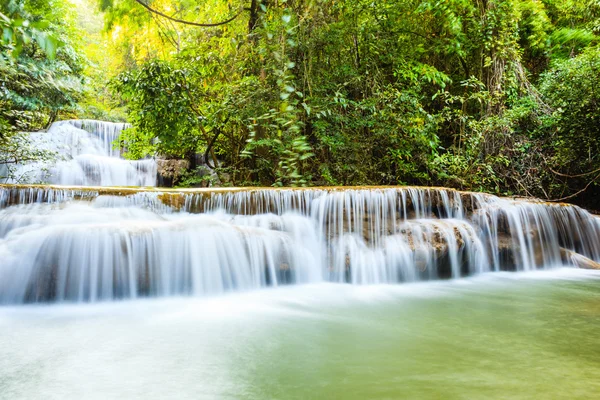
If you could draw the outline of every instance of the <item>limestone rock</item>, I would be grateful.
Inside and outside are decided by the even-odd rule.
[[[173,159],[157,159],[157,173],[159,182],[159,186],[172,186],[178,182],[182,175],[189,167],[189,160]]]
[[[600,270],[600,263],[599,263],[584,256],[573,251],[567,249],[561,248],[560,251],[564,262],[570,262],[579,268],[584,269],[596,270]]]

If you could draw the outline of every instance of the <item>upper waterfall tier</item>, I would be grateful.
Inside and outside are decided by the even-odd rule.
[[[386,283],[457,277],[486,271],[525,270],[563,266],[598,267],[600,260],[600,219],[575,206],[500,198],[489,195],[436,188],[391,187],[286,189],[249,188],[193,189],[183,190],[146,188],[30,186],[0,185],[0,302],[16,303],[34,301],[63,300],[90,301],[153,295],[204,294],[324,280],[359,284]]]
[[[119,148],[114,146],[126,124],[89,120],[67,120],[53,123],[48,132],[35,132],[29,134],[29,138],[36,150],[47,150],[51,155],[51,160],[19,165],[13,173],[13,181],[24,182],[87,186],[91,185],[106,186],[156,186],[156,162],[150,159],[133,161],[123,159]]]

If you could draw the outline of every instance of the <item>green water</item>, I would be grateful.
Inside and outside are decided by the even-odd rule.
[[[94,305],[61,305],[0,308],[0,398],[9,399],[427,399],[600,399],[600,274],[574,270],[530,274],[497,274],[466,280],[411,285],[362,287],[330,284],[293,287],[207,299],[161,299]]]

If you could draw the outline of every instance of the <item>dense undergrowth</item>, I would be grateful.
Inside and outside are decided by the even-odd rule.
[[[486,0],[482,1],[326,0],[210,0],[201,2],[186,0],[101,0],[94,4],[102,11],[104,26],[99,28],[100,11],[92,17],[85,13],[86,0],[13,0],[0,7],[3,27],[0,105],[0,128],[5,149],[18,131],[40,129],[56,118],[81,117],[128,120],[134,126],[121,137],[131,159],[150,155],[191,160],[179,184],[190,185],[206,183],[206,176],[199,177],[194,173],[200,153],[224,185],[436,185],[501,194],[535,196],[547,199],[566,199],[596,209],[600,208],[600,115],[597,83],[600,79],[600,2],[596,0]],[[148,10],[139,1],[162,14],[179,20],[216,26],[196,26],[175,21]]]

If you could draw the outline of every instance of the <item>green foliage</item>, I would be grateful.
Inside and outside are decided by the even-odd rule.
[[[304,101],[304,94],[297,89],[296,78],[293,73],[296,63],[290,59],[289,55],[297,46],[297,27],[289,8],[280,13],[274,13],[273,19],[275,23],[264,22],[261,34],[266,37],[265,44],[259,48],[259,54],[274,61],[269,66],[268,72],[273,76],[272,92],[279,92],[279,98],[267,112],[253,120],[250,129],[250,137],[242,154],[250,159],[253,155],[258,168],[254,171],[259,177],[272,175],[274,170],[274,185],[279,186],[287,185],[298,186],[303,186],[309,183],[311,177],[307,171],[307,160],[313,156],[312,149],[303,133],[304,125],[302,118],[304,113],[310,113],[310,108]]]
[[[61,115],[68,115],[76,110],[82,94],[82,74],[84,62],[77,47],[78,33],[75,27],[70,3],[62,0],[13,0],[0,5],[0,29],[2,33],[0,40],[0,181],[7,179],[18,182],[25,177],[17,175],[16,163],[43,161],[55,157],[52,152],[37,149],[30,141],[26,132],[43,128]]]
[[[45,31],[50,25],[48,21],[42,20],[35,22],[31,22],[27,19],[21,18],[11,18],[0,11],[0,27],[2,34],[0,43],[3,47],[3,51],[0,55],[0,63],[3,64],[17,59],[25,47],[33,41],[44,51],[49,59],[55,59],[57,49],[61,43],[54,36],[49,34]]]
[[[148,4],[165,14],[193,22],[222,22],[244,7],[244,11],[228,24],[207,28],[179,24],[149,12],[133,0],[96,0],[104,12],[105,42],[101,46],[88,37],[85,42],[93,62],[87,68],[79,50],[80,42],[66,0],[12,0],[9,6],[0,6],[3,60],[1,67],[0,128],[13,131],[40,127],[57,116],[75,114],[110,120],[124,119],[123,109],[133,126],[120,137],[128,157],[162,156],[189,160],[190,169],[178,184],[201,185],[208,183],[196,171],[201,158],[219,175],[220,184],[277,186],[399,184],[445,185],[466,189],[555,198],[587,191],[586,201],[594,196],[595,171],[598,167],[598,115],[596,93],[600,2],[596,0],[448,0],[359,0],[251,1],[207,0],[201,4],[191,0],[154,0]],[[82,75],[88,75],[89,96],[81,95]],[[116,75],[108,92],[104,82]],[[89,19],[88,30],[100,23]]]
[[[579,2],[523,0],[476,2],[468,0],[436,1],[365,0],[328,2],[313,0],[302,2],[253,2],[248,12],[249,20],[238,19],[228,25],[210,29],[156,25],[165,47],[172,50],[163,61],[137,61],[135,71],[123,73],[115,87],[127,103],[134,128],[125,134],[124,141],[132,155],[162,154],[191,159],[193,152],[208,155],[219,172],[229,177],[231,184],[290,185],[438,184],[470,189],[551,197],[557,184],[544,169],[548,159],[567,161],[579,157],[563,139],[552,142],[547,130],[565,122],[565,114],[581,117],[573,106],[561,114],[552,96],[544,97],[538,90],[538,77],[552,64],[575,62],[570,59],[596,43],[598,8],[594,2],[583,8]],[[130,1],[106,3],[110,24],[133,20],[147,31],[153,21]],[[163,10],[170,4],[181,10],[181,15],[196,19],[225,3],[215,0],[194,9],[186,2],[157,1],[154,5]],[[544,73],[542,91],[549,94],[549,75]],[[588,125],[579,127],[585,136],[591,132]],[[554,95],[567,96],[558,89]]]
[[[585,174],[600,168],[600,92],[597,85],[600,80],[600,48],[594,47],[587,49],[581,54],[576,57],[556,62],[550,70],[543,76],[540,87],[542,92],[549,103],[553,108],[554,112],[546,118],[544,129],[539,132],[548,138],[546,151],[551,167],[556,171],[569,175],[576,175]],[[569,187],[580,187],[595,177],[587,175],[575,180],[559,179],[554,188],[557,193],[562,194],[568,191]]]
[[[184,172],[177,182],[176,187],[186,188],[187,187],[210,187],[215,185],[218,181],[217,177],[213,173],[212,175],[206,166],[200,166],[193,170],[184,171]]]
[[[553,44],[552,52],[554,56],[562,58],[567,58],[572,55],[580,53],[584,49],[598,40],[597,36],[592,32],[585,29],[561,28],[556,30],[551,34],[550,39]]]
[[[0,7],[3,35],[0,45],[0,57],[3,61],[0,65],[0,120],[4,121],[5,130],[2,135],[6,137],[19,130],[30,130],[39,129],[56,119],[59,113],[74,111],[82,92],[82,73],[84,61],[77,49],[77,34],[72,16],[69,12],[70,6],[66,1],[32,0],[10,2]]]
[[[542,145],[539,141],[531,137],[531,133],[540,127],[541,122],[537,114],[542,112],[536,98],[524,97],[500,114],[476,118],[452,107],[446,109],[445,119],[446,123],[461,124],[462,133],[457,144],[433,161],[438,173],[438,179],[443,182],[450,182],[453,187],[506,194],[521,193],[525,195],[538,195],[543,192],[540,167],[544,161],[538,153],[529,151]],[[456,102],[464,104],[475,101],[481,103],[489,101],[491,94],[480,85],[480,91],[470,94],[468,98],[458,96],[446,98],[446,102],[450,105]],[[476,85],[476,81],[469,84]]]
[[[176,68],[167,62],[159,61],[153,61],[146,65],[137,72],[121,74],[114,82],[115,89],[119,91],[128,104],[129,118],[133,127],[124,133],[121,139],[123,145],[127,150],[126,156],[136,159],[152,155],[158,152],[172,157],[179,158],[191,157],[201,150],[200,146],[205,116],[194,104],[202,94],[196,88],[192,88],[188,83],[190,70]]]

